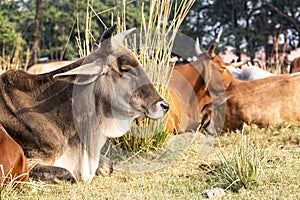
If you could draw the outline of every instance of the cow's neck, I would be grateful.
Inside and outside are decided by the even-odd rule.
[[[55,161],[54,166],[61,167],[66,169],[71,172],[74,177],[78,180],[82,180],[86,182],[90,182],[92,180],[99,165],[100,155],[100,151],[106,140],[103,134],[92,134],[90,140],[97,144],[84,144],[80,141],[73,141],[75,145],[69,145],[61,156]],[[75,139],[76,140],[79,138]]]

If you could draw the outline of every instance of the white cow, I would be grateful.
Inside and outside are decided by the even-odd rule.
[[[264,70],[257,66],[251,64],[248,66],[243,66],[240,68],[238,68],[232,65],[230,65],[226,67],[233,75],[236,79],[246,81],[260,79],[272,76],[275,76],[275,74],[269,72]]]

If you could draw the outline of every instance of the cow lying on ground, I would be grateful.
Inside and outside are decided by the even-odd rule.
[[[185,81],[183,82],[178,78],[176,88],[181,88],[177,85],[186,85],[193,89],[193,96],[184,95],[185,90],[176,90],[180,91],[181,105],[181,109],[182,115],[188,116],[192,123],[189,123],[190,126],[199,122],[200,111],[203,115],[202,125],[213,135],[219,135],[221,130],[233,130],[242,128],[243,123],[255,123],[264,127],[279,125],[283,123],[295,123],[300,121],[300,90],[299,86],[300,82],[300,73],[288,75],[280,75],[252,81],[242,81],[236,80],[233,76],[227,69],[217,67],[209,55],[205,52],[198,60],[185,66],[181,71],[180,75],[184,77]],[[190,109],[185,109],[183,102],[192,102],[191,106],[186,105]],[[180,121],[178,126],[186,130],[186,126],[182,126]],[[197,100],[198,106],[194,107]],[[182,71],[186,71],[185,75]]]
[[[139,117],[148,117],[152,119],[162,118],[168,110],[169,105],[159,94],[147,76],[134,54],[120,43],[119,39],[124,38],[125,33],[111,37],[115,25],[104,32],[101,39],[101,46],[87,57],[67,66],[46,74],[38,75],[29,74],[23,71],[8,71],[0,76],[0,121],[13,139],[20,144],[28,160],[36,164],[30,173],[33,177],[48,181],[65,180],[73,181],[80,180],[90,182],[94,176],[100,161],[100,151],[107,137],[120,137],[129,129],[133,121]]]
[[[183,132],[187,130],[196,130],[197,124],[202,116],[201,124],[212,135],[219,135],[221,130],[233,130],[242,128],[243,123],[255,123],[264,127],[279,125],[283,123],[295,123],[300,121],[300,90],[299,86],[300,82],[300,74],[271,76],[263,79],[248,81],[244,81],[236,80],[226,67],[220,66],[215,60],[217,56],[211,53],[211,47],[210,50],[201,54],[197,61],[179,67],[175,67],[170,82],[169,86],[172,90],[177,92],[177,97],[180,102],[181,116],[186,116],[186,118],[178,119],[177,125]]]
[[[262,127],[275,126],[284,123],[295,123],[300,121],[300,114],[298,111],[300,108],[300,89],[298,86],[300,83],[300,74],[271,76],[267,78],[245,82],[237,80],[230,74],[211,63],[209,68],[202,68],[203,73],[213,73],[210,77],[210,79],[214,79],[214,74],[218,71],[221,75],[225,89],[226,97],[223,102],[226,107],[226,116],[223,130],[233,130],[242,128],[243,123],[245,122],[249,124],[254,123]],[[223,113],[219,109],[220,105],[209,105],[204,113],[209,115],[212,111],[218,114]],[[210,123],[214,124],[218,123],[218,117],[213,118],[208,116],[210,122],[205,126],[209,127]],[[212,82],[208,82],[201,87],[216,87]],[[217,134],[219,131],[212,127],[209,129],[215,131],[210,134]],[[209,59],[206,55],[203,59]]]
[[[28,165],[22,149],[7,133],[5,129],[0,124],[0,187],[5,183],[11,181],[28,181]]]
[[[290,73],[293,73],[300,72],[300,57],[295,58],[291,63],[290,68]]]

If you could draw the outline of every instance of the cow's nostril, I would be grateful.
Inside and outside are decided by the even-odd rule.
[[[163,103],[162,101],[160,105],[165,111],[166,113],[169,109],[169,103],[167,101],[163,101]]]

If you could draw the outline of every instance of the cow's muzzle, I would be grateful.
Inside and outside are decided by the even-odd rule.
[[[159,101],[152,105],[146,114],[147,116],[148,117],[152,119],[158,119],[162,117],[166,114],[169,109],[169,103],[167,101],[161,100],[163,101]]]

